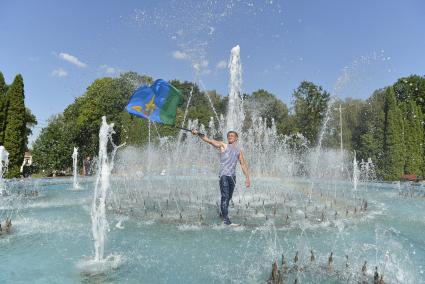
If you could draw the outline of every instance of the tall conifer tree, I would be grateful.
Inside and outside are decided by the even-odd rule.
[[[4,141],[4,134],[6,123],[7,102],[6,98],[7,86],[4,79],[2,72],[0,72],[0,145],[2,145]]]
[[[421,175],[423,164],[423,143],[424,133],[422,125],[422,114],[419,107],[417,105],[413,100],[410,100],[405,103],[404,135],[404,140],[405,158],[404,171],[405,173]]]
[[[384,157],[383,164],[384,168],[383,173],[385,180],[398,180],[404,174],[404,156],[403,133],[403,119],[401,111],[396,102],[394,91],[392,87],[388,87],[385,92],[385,101],[384,110],[385,114],[384,129],[384,146],[383,144]]]
[[[19,177],[20,173],[20,168],[23,162],[25,149],[26,120],[25,111],[26,111],[24,101],[24,85],[22,75],[17,75],[8,90],[7,95],[8,106],[4,142],[4,146],[9,153],[9,162],[8,177]]]

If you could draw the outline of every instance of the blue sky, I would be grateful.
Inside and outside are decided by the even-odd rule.
[[[26,103],[39,120],[39,126],[35,130],[36,135],[46,123],[46,119],[52,115],[60,112],[77,97],[83,94],[86,88],[94,79],[104,76],[116,76],[121,72],[131,70],[157,78],[189,80],[201,82],[204,89],[216,89],[222,96],[227,93],[229,75],[226,66],[231,48],[237,44],[241,45],[241,59],[243,67],[243,92],[251,92],[260,88],[267,89],[289,104],[292,92],[302,80],[309,80],[342,97],[366,98],[376,89],[391,84],[399,77],[414,74],[425,75],[425,1],[365,0],[346,1],[340,0],[246,1],[188,0],[140,1],[40,1],[0,0],[0,68],[9,84],[17,73],[23,74],[25,83]]]

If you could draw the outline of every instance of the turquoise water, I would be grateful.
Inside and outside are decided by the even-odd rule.
[[[286,282],[291,283],[298,277],[299,283],[356,283],[361,279],[370,281],[375,265],[387,283],[425,283],[425,189],[404,183],[400,188],[395,184],[361,184],[357,192],[353,192],[351,183],[295,180],[287,181],[271,178],[254,179],[252,189],[236,188],[230,213],[234,222],[241,223],[239,227],[230,228],[221,224],[216,212],[216,206],[219,196],[216,178],[202,177],[169,178],[159,176],[145,179],[114,177],[107,204],[107,215],[109,227],[105,249],[106,254],[122,258],[114,269],[106,269],[103,273],[91,274],[84,269],[84,261],[94,257],[90,212],[93,192],[93,179],[80,180],[82,190],[73,190],[71,179],[17,181],[8,183],[11,196],[0,196],[0,219],[11,216],[13,225],[12,234],[0,236],[0,283],[265,283],[270,273],[273,260],[284,254],[287,259],[290,272],[284,275]],[[334,256],[332,272],[327,269],[328,255],[332,251]],[[295,251],[299,252],[298,272],[292,267]],[[360,211],[361,200],[368,200],[367,210]],[[38,192],[38,196],[24,196],[24,190]],[[365,277],[360,271],[365,260],[368,264]],[[314,251],[316,262],[310,263],[310,250]],[[347,269],[345,255],[349,256]]]

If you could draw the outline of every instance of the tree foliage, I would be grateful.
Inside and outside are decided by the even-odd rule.
[[[343,148],[349,151],[352,151],[358,149],[360,131],[361,131],[364,122],[361,120],[361,116],[365,109],[366,102],[359,99],[354,99],[349,97],[344,100],[339,99],[335,101],[331,110],[330,120],[328,123],[328,130],[324,138],[323,146],[336,149],[341,147],[341,123],[342,125],[342,140]],[[339,112],[341,107],[341,113]]]
[[[423,109],[425,105],[425,78],[418,76],[410,76],[399,80],[392,86],[376,91],[366,101],[348,98],[336,101],[329,109],[330,118],[323,143],[325,147],[340,148],[341,121],[342,123],[344,149],[351,151],[356,150],[358,158],[366,160],[370,157],[377,165],[376,169],[379,178],[391,180],[399,179],[403,173],[423,174],[425,168],[424,149]],[[74,146],[79,146],[81,157],[93,156],[97,154],[99,128],[102,116],[106,115],[108,121],[115,123],[115,143],[124,143],[141,146],[149,142],[149,136],[151,143],[158,143],[161,137],[178,135],[178,130],[173,127],[150,123],[146,120],[131,116],[124,109],[133,91],[140,85],[152,83],[153,78],[132,72],[128,72],[117,78],[102,78],[94,81],[83,95],[65,109],[63,113],[53,118],[34,143],[34,158],[45,171],[71,168],[70,154]],[[291,111],[277,96],[263,89],[243,95],[245,114],[244,128],[251,127],[254,122],[251,117],[261,117],[267,120],[268,127],[274,121],[278,133],[292,137],[298,137],[295,133],[301,133],[309,142],[311,146],[315,146],[331,99],[330,94],[321,87],[311,82],[303,81],[293,93],[293,103]],[[196,119],[207,127],[212,119],[217,129],[219,125],[217,117],[226,114],[228,97],[219,95],[214,91],[203,91],[193,82],[174,80],[170,82],[182,92],[183,99],[177,110],[176,125],[181,125],[187,108],[186,119]],[[339,105],[343,111],[340,120]]]
[[[20,174],[20,170],[24,157],[26,137],[26,110],[24,100],[24,85],[22,75],[17,75],[14,80],[7,93],[7,99],[8,105],[6,115],[6,125],[4,139],[4,146],[9,153],[9,162],[8,177],[18,177]]]
[[[51,173],[55,170],[59,171],[66,170],[72,162],[72,158],[71,157],[74,145],[70,140],[70,135],[71,128],[66,123],[64,116],[61,114],[50,118],[48,122],[49,126],[43,129],[33,145],[33,151],[32,151],[36,167],[47,175]]]
[[[385,114],[384,125],[383,160],[383,167],[385,170],[383,176],[385,180],[399,180],[403,174],[404,160],[404,148],[403,150],[404,129],[402,112],[397,104],[393,88],[392,87],[388,87],[385,92],[385,99],[384,110]]]
[[[261,117],[267,119],[267,124],[269,128],[272,124],[272,120],[275,122],[277,130],[279,134],[289,134],[290,132],[289,112],[287,106],[273,94],[263,89],[259,89],[251,94],[246,96],[244,102],[244,106],[247,113],[247,117],[249,118],[253,116],[256,117]],[[245,126],[249,127],[250,125]]]
[[[403,145],[404,151],[404,173],[411,174],[418,174],[422,175],[423,165],[424,165],[423,154],[423,148],[424,130],[422,125],[423,117],[422,113],[419,106],[417,106],[416,102],[410,99],[402,104],[402,108],[404,113],[404,141]]]
[[[297,131],[304,135],[310,142],[313,146],[317,142],[318,134],[324,118],[330,97],[329,93],[323,90],[323,88],[312,83],[311,82],[303,81],[293,94],[294,100],[294,109],[295,131]]]
[[[367,100],[360,114],[359,119],[360,123],[355,140],[354,146],[357,151],[357,158],[366,160],[370,157],[377,165],[377,175],[382,176],[381,172],[383,169],[383,151],[384,131],[385,111],[384,113],[385,95],[384,90],[378,90]]]
[[[2,145],[4,141],[4,135],[6,126],[6,122],[7,102],[7,98],[6,96],[8,87],[4,79],[2,72],[0,72],[0,145]]]
[[[416,102],[416,103],[420,108],[423,114],[425,111],[425,76],[412,75],[412,76],[400,78],[393,86],[395,92],[396,98],[398,102],[403,102],[412,100]]]

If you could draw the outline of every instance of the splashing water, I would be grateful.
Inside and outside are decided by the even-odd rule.
[[[91,214],[92,222],[92,228],[95,250],[95,260],[100,262],[104,257],[104,248],[106,236],[106,231],[108,228],[108,224],[105,212],[106,198],[107,192],[110,186],[110,176],[113,165],[113,158],[109,164],[107,149],[108,141],[112,141],[112,134],[115,133],[113,129],[114,123],[108,124],[104,115],[102,118],[102,123],[99,134],[99,141],[98,172],[96,180]]]
[[[339,76],[335,82],[333,89],[333,94],[329,99],[318,138],[316,149],[313,154],[315,162],[312,168],[311,176],[318,176],[318,172],[320,172],[319,163],[320,159],[322,159],[323,152],[323,143],[327,134],[329,133],[329,125],[333,114],[334,106],[338,99],[343,95],[348,96],[354,90],[356,91],[355,95],[362,92],[362,89],[373,76],[375,74],[382,71],[381,68],[376,71],[376,67],[383,67],[381,63],[387,63],[390,59],[390,57],[385,56],[385,51],[381,50],[380,52],[374,52],[371,54],[359,57],[355,59],[349,64],[343,67]],[[341,150],[340,160],[341,158],[341,165],[343,165],[345,154]],[[343,166],[340,168],[343,170]],[[343,171],[341,173],[343,176]]]
[[[229,99],[227,116],[226,127],[225,132],[232,130],[239,132],[242,130],[242,123],[244,119],[243,102],[241,98],[242,74],[242,68],[240,60],[240,49],[239,45],[232,48],[231,53],[229,64],[230,77],[229,88]],[[224,138],[226,133],[223,133]]]
[[[85,274],[97,274],[95,279],[82,279],[82,282],[99,281],[155,283],[164,279],[187,283],[224,282],[249,283],[264,283],[270,262],[283,252],[288,260],[299,250],[299,270],[287,274],[286,283],[293,283],[296,276],[303,283],[327,283],[331,282],[358,283],[372,277],[361,274],[361,266],[366,259],[370,268],[376,264],[388,283],[423,283],[422,268],[424,252],[418,228],[423,228],[423,218],[415,212],[423,212],[423,187],[418,188],[417,199],[405,201],[390,184],[370,184],[368,189],[365,184],[374,174],[371,160],[360,164],[354,159],[346,160],[345,169],[350,169],[349,181],[340,180],[339,150],[322,148],[318,159],[315,155],[317,148],[309,149],[307,140],[302,135],[284,136],[277,134],[274,120],[269,127],[266,119],[252,116],[252,124],[244,128],[240,135],[253,178],[252,188],[244,190],[241,181],[237,183],[231,207],[231,219],[242,226],[235,229],[219,225],[217,178],[218,159],[216,151],[196,137],[189,135],[177,140],[171,137],[152,137],[151,145],[143,148],[128,147],[121,152],[112,177],[116,147],[112,142],[113,125],[103,121],[99,136],[99,160],[92,211],[92,226],[96,256],[80,263]],[[74,271],[70,269],[67,260],[80,256],[86,249],[81,243],[93,241],[84,232],[84,212],[80,204],[85,204],[87,191],[72,192],[60,191],[60,194],[71,194],[80,198],[77,205],[68,207],[83,218],[77,218],[52,202],[50,208],[57,211],[63,225],[51,226],[57,217],[54,210],[45,226],[51,230],[60,230],[61,234],[47,235],[52,240],[36,254],[29,245],[5,246],[5,263],[22,260],[30,267],[35,258],[51,261],[42,263],[47,280],[51,272],[61,271],[61,277],[69,277]],[[237,107],[233,104],[228,114],[243,115],[240,93],[241,68],[239,59],[240,49],[231,56],[231,86]],[[210,136],[223,131],[211,117],[208,129],[196,120],[188,120],[188,128],[196,128]],[[121,255],[105,254],[105,246],[108,229],[107,211],[118,221],[109,236],[112,240],[107,246],[113,251],[119,251]],[[326,261],[331,250],[335,258],[334,272],[328,272]],[[361,193],[370,206],[359,207],[358,198],[349,198],[356,192]],[[122,261],[121,256],[126,256],[125,267],[110,276],[106,271],[118,267]],[[44,198],[31,200],[31,206],[46,206]],[[44,221],[47,214],[38,209],[33,215]],[[56,191],[45,191],[45,196],[55,201]],[[310,262],[310,249],[314,250],[317,264]],[[65,204],[74,199],[66,195],[58,201]],[[228,115],[236,127],[241,127],[241,121]],[[68,253],[62,254],[49,254],[59,248]],[[110,141],[114,150],[108,155],[107,149]],[[10,266],[8,270],[19,271],[20,267]],[[14,276],[29,277],[18,273],[7,273]],[[226,120],[220,116],[221,125],[226,126]],[[193,267],[201,267],[197,274],[193,273]],[[52,262],[62,263],[59,270]],[[371,230],[372,226],[383,226],[378,230]],[[230,237],[223,243],[222,235]],[[392,252],[384,259],[387,250]],[[22,259],[22,254],[32,258]],[[399,222],[407,218],[411,222]]]
[[[104,253],[106,237],[106,233],[109,228],[108,222],[106,216],[106,200],[110,186],[110,176],[114,166],[114,160],[117,149],[123,145],[117,146],[113,143],[112,136],[115,132],[113,128],[115,123],[108,124],[105,116],[103,116],[99,134],[99,150],[97,176],[96,178],[91,213],[92,227],[92,231],[94,242],[95,254],[94,259],[85,262],[81,262],[79,265],[81,269],[90,274],[96,274],[105,270],[114,269],[118,267],[121,262],[121,257],[118,255],[110,255],[105,258]],[[113,149],[109,158],[107,150],[109,141],[113,145]]]
[[[80,187],[78,183],[77,177],[78,173],[78,147],[74,147],[73,154],[72,153],[73,165],[73,188],[75,189],[79,189]]]
[[[2,191],[5,190],[4,182],[3,181],[3,177],[7,170],[9,161],[8,157],[9,155],[8,151],[6,150],[4,146],[0,146],[0,194],[2,194]]]
[[[373,163],[371,158],[368,158],[367,162],[362,159],[362,160],[360,163],[360,180],[366,183],[368,182],[375,181],[376,181],[376,177],[375,166]]]
[[[355,153],[354,155],[353,162],[353,190],[356,200],[357,198],[357,190],[360,173],[357,160],[356,157]]]
[[[132,17],[135,23],[142,29],[146,31],[158,30],[170,39],[170,44],[175,45],[179,49],[172,54],[176,59],[189,61],[191,65],[197,75],[211,74],[211,67],[208,58],[211,43],[216,39],[217,31],[220,31],[220,25],[225,22],[232,20],[234,16],[242,14],[246,17],[263,17],[270,14],[277,16],[281,14],[283,8],[279,1],[265,1],[255,4],[250,1],[231,0],[227,1],[206,0],[204,1],[182,0],[177,1],[173,0],[164,0],[142,5],[143,7],[135,9]],[[196,17],[193,17],[193,11],[196,11]]]

